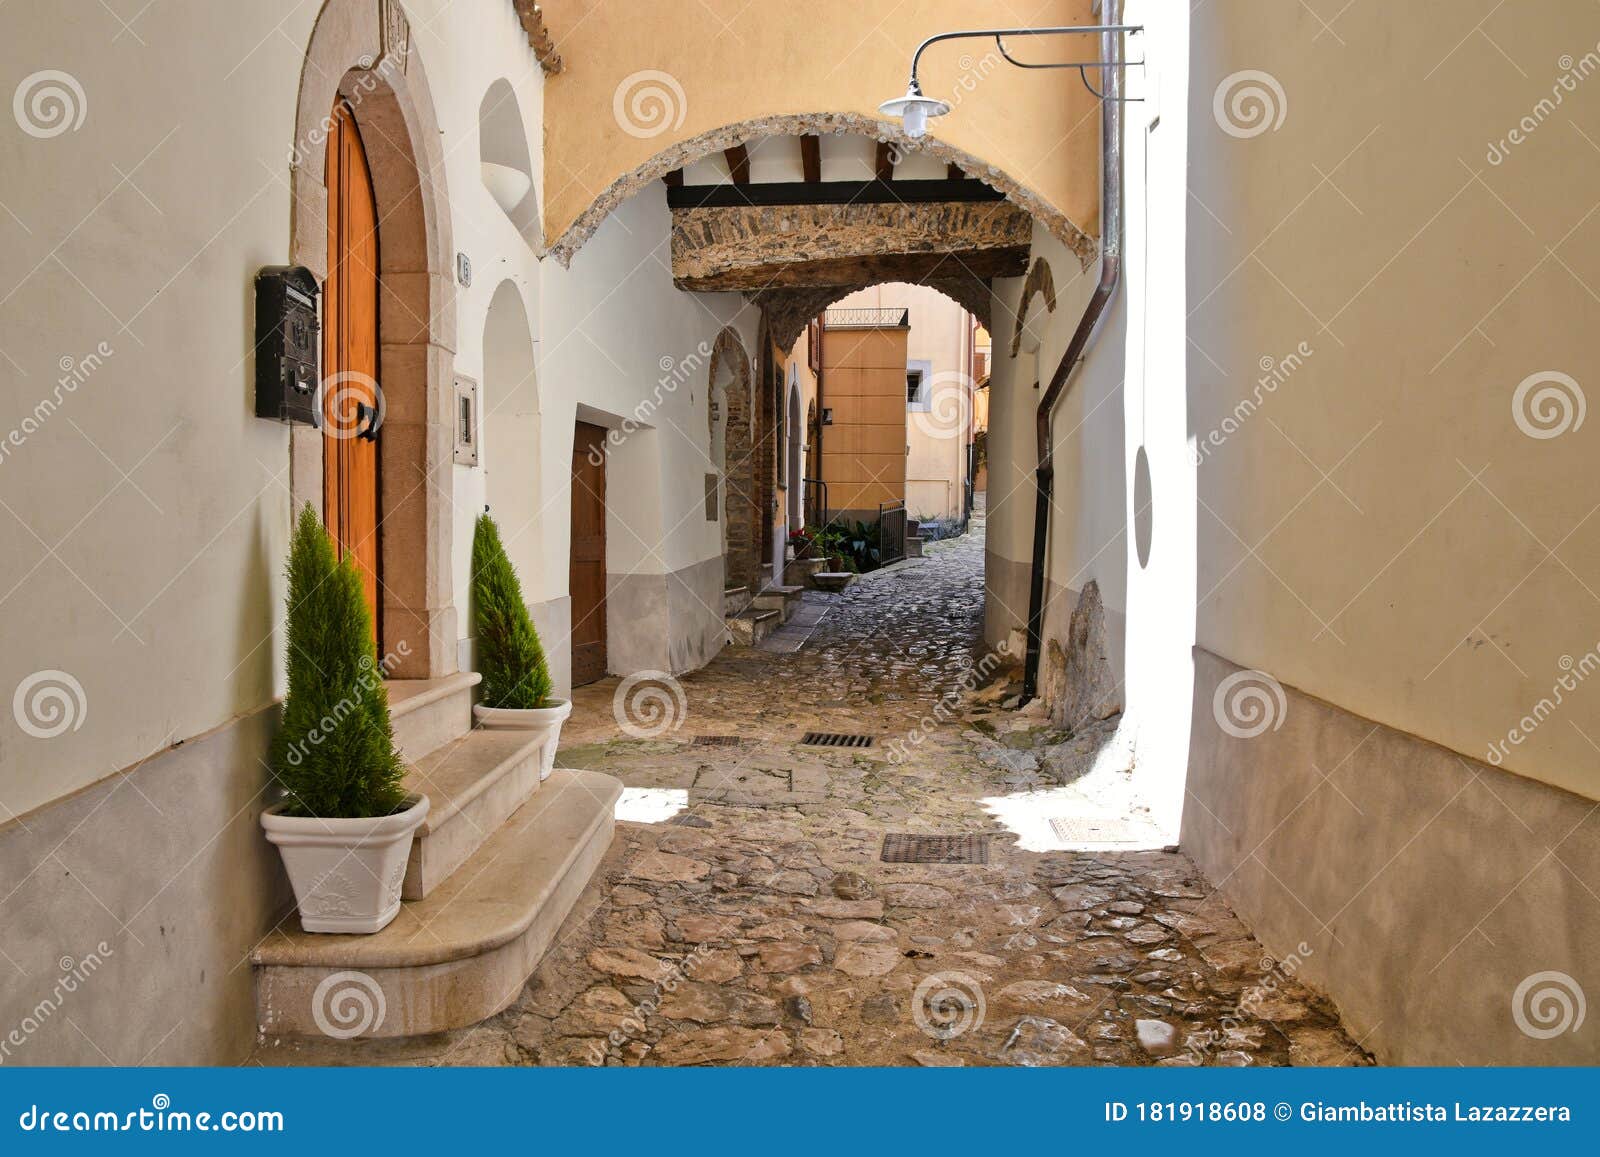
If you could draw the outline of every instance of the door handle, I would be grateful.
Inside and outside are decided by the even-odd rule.
[[[358,401],[356,405],[356,437],[371,442],[375,442],[380,422],[380,412],[378,408]]]

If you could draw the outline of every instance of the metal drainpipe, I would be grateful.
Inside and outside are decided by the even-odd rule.
[[[1120,283],[1123,222],[1122,104],[1123,78],[1121,68],[1105,68],[1103,90],[1109,99],[1102,100],[1101,123],[1102,141],[1101,260],[1099,281],[1036,410],[1037,455],[1036,498],[1025,668],[1022,701],[1026,703],[1037,696],[1045,602],[1046,559],[1053,474],[1052,411],[1066,391],[1073,370],[1085,355],[1096,329]],[[1102,59],[1109,62],[1122,60],[1122,33],[1101,33]],[[1121,0],[1105,0],[1100,20],[1106,25],[1120,24]]]

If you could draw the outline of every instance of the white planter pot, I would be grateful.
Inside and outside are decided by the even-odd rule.
[[[487,729],[499,729],[537,731],[545,733],[541,755],[540,781],[547,779],[553,769],[562,724],[572,711],[572,704],[569,700],[551,699],[552,706],[535,709],[507,709],[474,705],[473,712],[477,726]]]
[[[402,886],[413,837],[430,810],[429,797],[412,795],[408,809],[385,817],[358,819],[329,819],[283,815],[279,804],[262,813],[261,822],[268,839],[278,847],[296,896],[302,929],[311,933],[374,933],[385,927],[399,912]]]

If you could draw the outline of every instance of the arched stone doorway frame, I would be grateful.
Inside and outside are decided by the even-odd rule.
[[[787,387],[785,429],[787,440],[784,456],[786,471],[787,524],[791,534],[804,524],[803,495],[804,464],[803,460],[804,432],[801,409],[801,391],[797,367],[791,363]]]
[[[294,139],[289,154],[292,213],[290,259],[324,280],[328,263],[325,145],[330,113],[340,96],[350,105],[368,155],[379,219],[379,378],[384,416],[379,442],[379,531],[382,566],[383,637],[379,643],[395,678],[430,678],[455,671],[457,624],[452,592],[453,372],[456,343],[451,227],[441,139],[423,63],[412,47],[409,22],[398,0],[326,0],[312,31],[301,73]],[[296,507],[307,501],[322,510],[322,433],[309,427],[295,427],[291,437],[291,496]]]
[[[749,585],[759,568],[759,507],[756,480],[755,412],[752,363],[734,327],[724,327],[714,339],[708,373],[708,456],[719,475],[720,515],[726,583],[734,585]]]

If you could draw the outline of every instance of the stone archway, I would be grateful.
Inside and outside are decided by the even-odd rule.
[[[412,47],[409,22],[398,0],[327,0],[313,28],[301,74],[290,174],[292,205],[290,260],[309,269],[321,280],[327,276],[327,199],[324,146],[334,103],[342,96],[353,112],[367,152],[379,220],[379,378],[384,416],[379,438],[379,529],[382,572],[383,635],[379,650],[392,658],[391,674],[400,678],[432,678],[455,671],[458,627],[452,600],[452,435],[448,421],[456,340],[449,208],[438,125],[422,61]],[[322,434],[313,428],[296,426],[291,439],[291,490],[293,501],[322,507]]]
[[[708,377],[709,414],[708,421],[708,455],[719,474],[719,511],[721,527],[726,584],[754,586],[759,569],[759,505],[757,499],[755,448],[755,412],[751,361],[734,328],[724,327],[713,342]]]
[[[1005,198],[1024,209],[1076,254],[1086,270],[1097,256],[1097,242],[1055,206],[1006,173],[978,157],[931,137],[909,138],[897,124],[860,114],[841,112],[771,115],[738,122],[697,135],[667,148],[608,186],[549,247],[549,251],[564,267],[612,211],[624,201],[667,174],[708,155],[763,137],[844,134],[865,136],[887,143],[904,152],[924,152],[1003,192]]]

